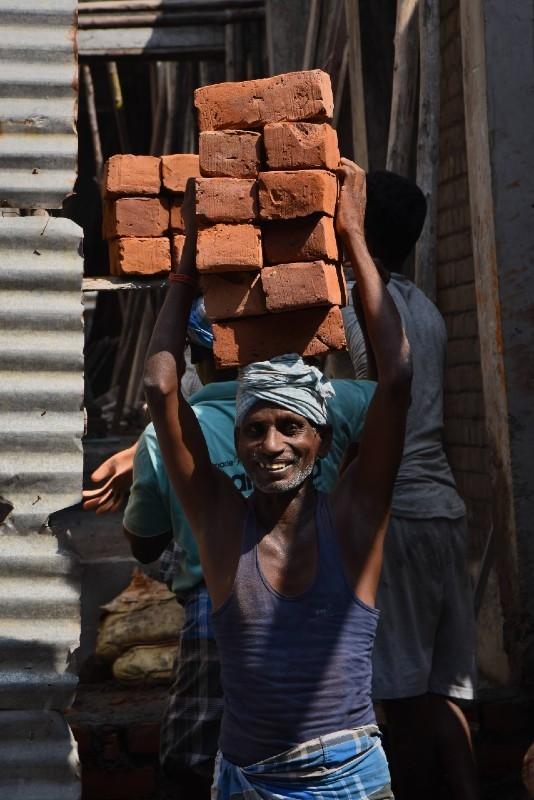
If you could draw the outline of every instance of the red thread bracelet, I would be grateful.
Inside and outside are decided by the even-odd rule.
[[[187,274],[181,273],[170,273],[168,279],[169,282],[175,282],[184,283],[196,289],[197,283],[197,278],[193,276]]]

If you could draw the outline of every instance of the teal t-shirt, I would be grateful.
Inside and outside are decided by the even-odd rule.
[[[152,537],[172,530],[175,541],[182,554],[173,581],[173,590],[180,593],[189,590],[203,578],[196,542],[175,493],[169,482],[153,425],[149,424],[141,436],[135,456],[133,483],[124,516],[124,525],[132,534],[142,537]],[[253,486],[235,452],[234,439],[236,381],[209,384],[190,397],[189,401],[201,426],[213,464],[230,477],[237,489],[247,496],[252,492]],[[314,483],[319,490],[329,492],[334,486],[339,466],[348,445],[359,439],[368,407],[376,386],[373,381],[333,380],[336,395],[329,400],[329,416],[333,431],[332,445],[326,458],[317,461],[314,472]]]

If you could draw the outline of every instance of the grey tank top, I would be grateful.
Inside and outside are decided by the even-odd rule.
[[[371,659],[379,612],[356,598],[345,577],[327,496],[318,492],[315,513],[318,550],[318,568],[312,584],[297,597],[285,597],[272,588],[261,572],[257,549],[259,533],[253,510],[249,509],[242,542],[242,550],[232,594],[212,616],[221,664],[221,676],[225,703],[219,744],[225,758],[241,767],[253,764],[314,738],[339,730],[355,728],[375,721],[371,695]]]

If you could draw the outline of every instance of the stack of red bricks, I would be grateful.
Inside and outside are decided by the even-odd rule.
[[[315,356],[346,345],[340,307],[345,301],[345,287],[334,227],[339,156],[336,131],[330,125],[334,107],[329,76],[318,69],[243,82],[218,84],[195,90],[199,124],[200,178],[196,179],[196,207],[198,224],[197,259],[208,316],[214,321],[215,357],[219,367],[236,366],[290,352]]]
[[[111,275],[150,277],[169,273],[172,265],[178,265],[185,237],[181,208],[187,180],[199,175],[198,155],[186,154],[177,154],[160,157],[127,155],[115,155],[106,162],[103,187],[104,197],[103,236],[108,240],[110,269]]]

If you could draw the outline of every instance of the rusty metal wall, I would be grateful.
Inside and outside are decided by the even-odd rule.
[[[20,208],[60,208],[63,197],[72,190],[76,174],[77,144],[75,125],[77,95],[76,32],[76,0],[0,0],[0,27],[2,39],[0,51],[0,206]]]

